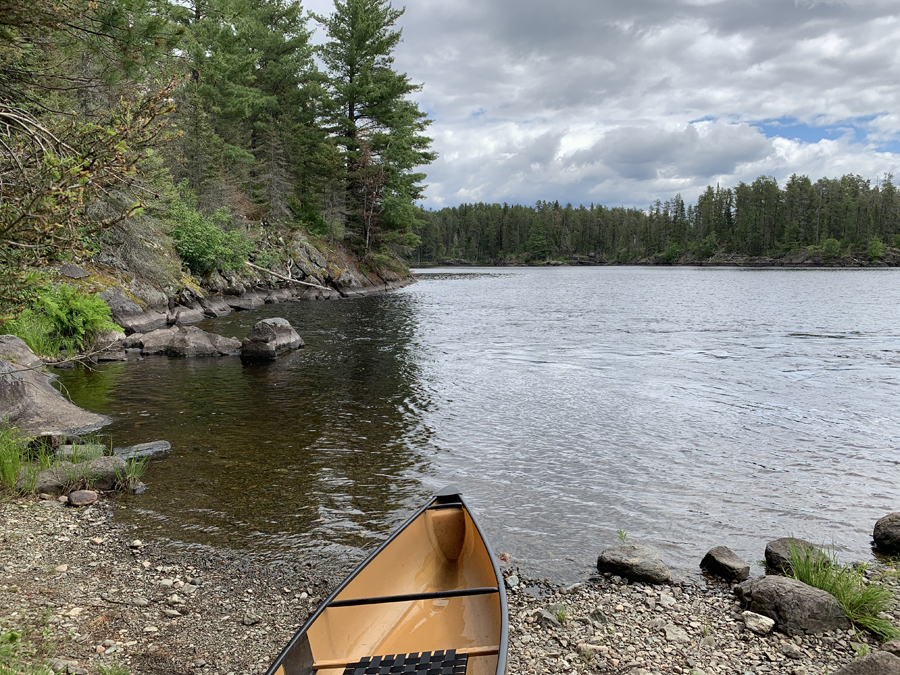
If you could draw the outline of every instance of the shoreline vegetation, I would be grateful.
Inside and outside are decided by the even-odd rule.
[[[645,209],[539,201],[533,206],[475,203],[424,212],[425,225],[418,231],[422,243],[414,249],[409,260],[414,266],[448,260],[505,265],[561,263],[586,264],[771,264],[775,260],[794,261],[787,264],[860,265],[872,264],[897,265],[900,258],[900,194],[889,173],[875,183],[856,174],[816,180],[794,174],[781,187],[773,177],[763,176],[732,188],[708,186],[694,204],[686,204],[680,194],[664,202],[658,200]]]
[[[272,564],[229,551],[188,551],[170,543],[134,540],[132,527],[117,523],[114,512],[138,507],[139,496],[105,499],[85,508],[68,507],[55,500],[5,494],[0,500],[0,520],[5,523],[0,539],[0,672],[33,675],[61,672],[76,675],[228,674],[261,675],[290,637],[357,562],[343,556]],[[887,658],[900,650],[896,641],[881,645],[871,633],[850,626],[797,633],[751,613],[734,594],[735,584],[707,574],[700,581],[647,582],[602,571],[568,587],[527,576],[508,555],[501,555],[510,610],[509,665],[511,673],[628,673],[632,675],[766,673],[793,675],[825,675],[866,658]],[[900,586],[897,561],[887,558],[857,569],[865,587],[886,590],[893,602],[880,614],[894,624],[900,623],[900,607],[893,596]]]

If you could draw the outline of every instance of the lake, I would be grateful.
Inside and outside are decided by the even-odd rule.
[[[178,360],[156,357],[64,373],[59,380],[76,403],[114,418],[107,430],[116,446],[161,439],[172,442],[172,454],[149,464],[146,494],[127,498],[118,517],[135,525],[140,538],[165,540],[175,547],[224,547],[269,560],[307,555],[354,559],[381,540],[431,493],[448,483],[456,483],[477,513],[496,551],[508,551],[525,571],[565,582],[588,574],[601,548],[618,543],[620,529],[630,542],[652,545],[680,574],[693,574],[705,550],[724,543],[750,562],[761,560],[766,541],[790,534],[833,546],[842,560],[867,559],[874,520],[900,507],[900,388],[900,271],[888,270],[599,267],[469,268],[419,270],[419,283],[389,295],[341,301],[272,305],[200,324],[206,330],[242,338],[261,317],[282,316],[292,323],[308,346],[271,364],[243,364],[236,358]]]

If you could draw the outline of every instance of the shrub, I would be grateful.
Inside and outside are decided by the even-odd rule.
[[[893,246],[896,248],[900,248],[900,234],[895,234],[893,238]]]
[[[252,243],[237,230],[225,231],[216,223],[227,225],[231,219],[223,208],[217,211],[208,219],[199,212],[182,201],[178,201],[173,204],[170,214],[170,218],[174,224],[171,234],[175,241],[175,249],[194,274],[205,274],[217,269],[222,270],[238,270],[244,265],[252,248]]]
[[[37,354],[52,356],[62,351],[68,352],[81,350],[88,346],[103,332],[121,329],[111,321],[111,309],[96,295],[84,292],[75,287],[64,284],[40,286],[36,289],[29,306],[14,319],[3,324],[3,331],[19,336]]]
[[[792,572],[791,576],[809,585],[827,592],[835,597],[847,617],[854,625],[870,631],[882,640],[890,640],[900,637],[900,631],[887,620],[879,617],[879,613],[889,611],[893,602],[893,595],[887,587],[877,583],[867,584],[865,578],[865,565],[859,567],[840,565],[834,555],[810,548],[801,549],[792,540],[789,544]]]
[[[880,238],[872,238],[869,243],[868,250],[868,256],[871,261],[881,260],[885,253],[885,247]]]
[[[824,241],[822,249],[823,254],[823,258],[825,261],[829,261],[833,260],[839,256],[841,251],[841,246],[839,241],[830,237]]]

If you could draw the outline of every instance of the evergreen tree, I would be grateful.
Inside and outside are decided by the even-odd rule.
[[[393,9],[388,0],[336,0],[334,13],[327,18],[317,17],[325,25],[329,41],[322,47],[321,56],[328,73],[327,87],[331,106],[326,116],[329,128],[345,159],[348,209],[348,221],[358,229],[363,250],[368,254],[373,243],[414,246],[418,239],[412,232],[418,221],[414,202],[422,195],[424,174],[413,171],[416,167],[432,162],[437,155],[429,151],[431,139],[423,135],[429,123],[425,116],[407,96],[421,88],[393,69],[393,52],[401,38],[401,32],[393,26],[404,10]]]

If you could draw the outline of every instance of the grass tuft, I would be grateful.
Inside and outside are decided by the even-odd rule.
[[[883,641],[900,638],[900,630],[889,621],[877,615],[891,609],[894,598],[892,592],[886,587],[877,583],[867,584],[865,577],[866,565],[856,566],[839,564],[834,554],[814,549],[801,550],[792,540],[789,544],[792,571],[791,576],[809,585],[827,592],[834,596],[848,618],[855,626],[869,631]]]

